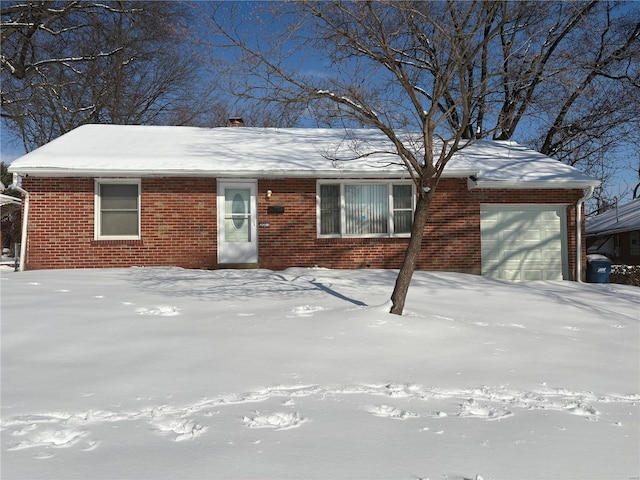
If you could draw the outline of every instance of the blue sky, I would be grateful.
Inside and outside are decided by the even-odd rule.
[[[9,131],[5,127],[3,123],[0,128],[0,160],[6,163],[10,163],[14,159],[24,154],[24,149],[17,139],[11,135]]]
[[[633,159],[634,152],[629,149],[621,148],[613,161],[620,166],[620,170],[608,189],[610,196],[619,196],[623,203],[631,199],[631,191],[638,181],[637,167],[637,153]],[[25,153],[20,139],[13,136],[5,127],[4,122],[0,127],[0,159],[6,163],[10,163],[14,159]],[[315,75],[324,75],[327,66],[320,55],[315,58],[305,58],[302,65]],[[234,2],[234,7],[240,7],[242,14],[250,15],[250,9],[258,2]],[[259,28],[274,28],[275,22],[264,21]],[[520,125],[520,130],[514,138],[517,142],[518,137],[522,137],[524,129]]]

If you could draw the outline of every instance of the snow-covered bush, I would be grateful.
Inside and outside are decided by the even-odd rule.
[[[629,285],[640,286],[640,266],[634,265],[612,265],[610,277],[610,283],[624,284]]]

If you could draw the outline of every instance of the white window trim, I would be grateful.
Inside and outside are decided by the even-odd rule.
[[[96,178],[94,181],[94,240],[141,240],[141,178],[128,179],[100,178]],[[138,235],[100,235],[101,213],[101,208],[100,185],[103,184],[136,184],[138,188]]]
[[[640,240],[640,233],[637,231],[629,231],[629,256],[636,256],[640,255],[640,247],[638,243]],[[634,242],[635,239],[635,244]]]
[[[393,212],[394,214],[393,190],[393,185],[412,185],[412,213],[415,212],[416,201],[415,190],[415,184],[409,181],[395,180],[370,180],[364,179],[342,180],[334,180],[327,179],[316,181],[316,226],[317,238],[407,238],[411,236],[410,232],[396,234],[394,231]],[[388,233],[376,234],[346,234],[346,222],[345,199],[345,185],[372,185],[379,184],[387,185],[388,199]],[[336,184],[340,185],[340,234],[321,234],[320,185]]]

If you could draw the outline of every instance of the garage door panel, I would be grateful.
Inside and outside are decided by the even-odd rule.
[[[528,241],[531,241],[536,242],[540,241],[543,235],[543,234],[540,229],[530,229],[523,232],[524,239]]]
[[[534,249],[530,250],[525,250],[522,255],[524,260],[530,263],[542,263],[545,253],[539,249]]]
[[[486,233],[485,237],[484,237],[486,242],[499,242],[501,237],[501,232],[500,232],[495,229],[487,229],[485,233]]]
[[[543,275],[544,277],[543,271],[539,269],[536,269],[532,270],[525,270],[524,273],[524,281],[530,281],[543,280]]]
[[[560,262],[562,259],[562,251],[560,250],[554,250],[548,249],[544,251],[544,259],[545,263],[554,262]]]
[[[562,237],[561,232],[562,231],[554,231],[544,230],[540,240],[550,241],[548,242],[556,241],[560,241]]]
[[[546,273],[544,280],[552,280],[556,281],[563,280],[563,274],[562,270],[548,270],[544,273]]]
[[[566,207],[557,205],[482,205],[481,210],[481,241],[482,271],[483,275],[514,281],[549,280],[561,280],[566,269],[566,254],[564,246],[566,238]]]
[[[522,257],[523,253],[520,249],[516,250],[510,250],[503,250],[501,253],[501,258],[506,262],[513,262],[517,261],[518,263],[522,261]]]
[[[549,210],[545,211],[541,211],[541,217],[543,220],[547,220],[552,221],[560,218],[559,212],[556,210]]]
[[[519,269],[510,269],[504,268],[506,269],[499,270],[499,276],[494,277],[497,278],[501,278],[505,280],[512,281],[522,281],[521,276],[521,270]]]

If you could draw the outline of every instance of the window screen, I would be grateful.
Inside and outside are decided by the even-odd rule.
[[[325,184],[320,186],[320,233],[323,235],[336,234],[340,233],[340,184]]]
[[[99,237],[122,236],[139,236],[139,184],[118,184],[99,183],[99,188]]]

